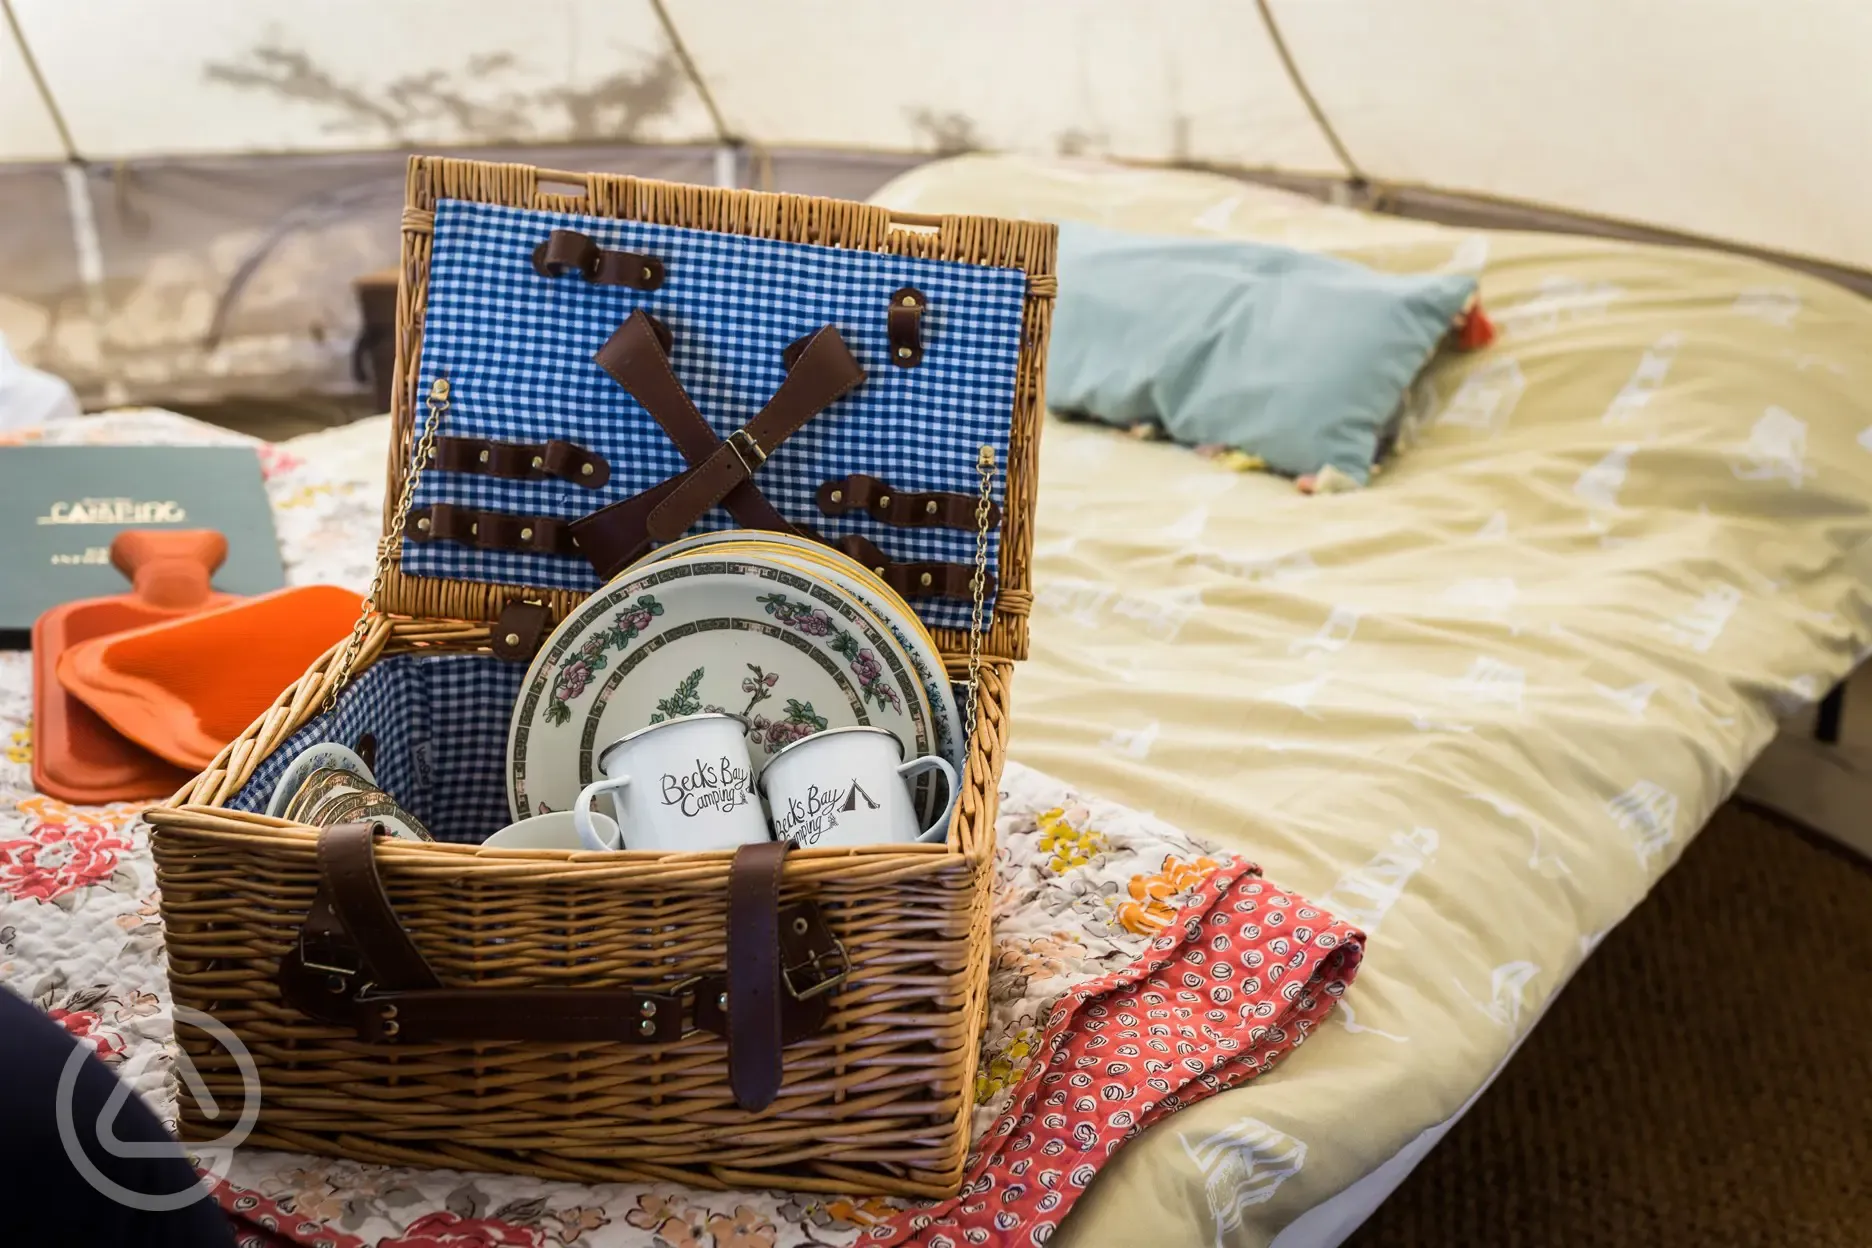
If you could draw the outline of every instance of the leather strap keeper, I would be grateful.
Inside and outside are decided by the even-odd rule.
[[[609,1042],[637,1045],[670,1045],[699,1030],[728,1038],[731,1085],[742,1108],[758,1111],[771,1103],[780,1088],[783,1047],[824,1029],[833,995],[849,974],[847,955],[813,900],[777,904],[787,842],[743,846],[730,869],[727,973],[639,987],[567,988],[483,988],[443,986],[401,924],[377,871],[374,846],[382,825],[350,824],[322,828],[317,846],[320,884],[297,940],[281,959],[276,983],[283,1001],[313,1019],[353,1029],[361,1040],[387,1044],[512,1040],[554,1043]]]
[[[974,569],[971,565],[956,563],[899,563],[891,561],[874,543],[859,535],[848,535],[834,543],[836,548],[868,567],[902,597],[907,599],[936,597],[972,601]],[[993,594],[996,583],[994,571],[984,571],[984,594]]]
[[[890,344],[890,362],[901,367],[916,367],[923,359],[922,320],[927,304],[926,298],[920,290],[907,286],[896,291],[891,295],[887,316],[887,337]]]
[[[869,475],[855,474],[848,477],[824,482],[816,493],[819,509],[828,516],[840,516],[859,508],[882,523],[901,528],[942,527],[973,531],[977,529],[977,497],[968,494],[939,492],[917,493],[896,490],[887,482]],[[1000,524],[1000,508],[990,501],[988,523],[992,529]]]
[[[503,479],[526,480],[557,479],[592,490],[604,486],[610,478],[610,466],[603,456],[569,442],[555,439],[541,444],[504,443],[479,438],[438,436],[430,466],[443,471],[484,475]]]
[[[569,556],[579,553],[570,522],[547,516],[530,516],[471,509],[448,503],[438,503],[428,507],[411,510],[405,532],[414,541],[449,541],[480,548]]]
[[[593,239],[575,231],[555,229],[532,252],[532,266],[542,277],[555,278],[571,273],[577,273],[593,284],[623,286],[646,291],[656,290],[663,284],[665,273],[663,263],[654,256],[600,248]]]

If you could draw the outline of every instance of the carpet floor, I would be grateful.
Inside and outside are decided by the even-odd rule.
[[[1348,1244],[1350,1248],[1586,1248],[1597,1245],[1644,1245],[1648,1248],[1867,1248],[1872,1245],[1872,867],[1765,813],[1733,803],[1722,809],[1638,910],[1604,940],[1488,1092]]]

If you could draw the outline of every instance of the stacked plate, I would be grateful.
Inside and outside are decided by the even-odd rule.
[[[275,788],[266,813],[316,827],[352,822],[380,822],[391,834],[404,839],[433,840],[426,828],[377,785],[370,769],[358,755],[342,745],[326,742],[308,748],[297,756]]]
[[[713,710],[742,717],[755,765],[793,740],[831,728],[866,724],[889,729],[902,741],[906,759],[937,753],[962,773],[966,746],[957,702],[932,636],[904,600],[861,564],[807,539],[762,531],[726,531],[692,537],[663,547],[615,578],[568,617],[544,644],[525,677],[510,728],[507,757],[508,798],[514,819],[570,808],[580,789],[596,777],[594,759],[611,740],[661,720]],[[946,797],[925,779],[918,796],[927,814],[934,814]]]

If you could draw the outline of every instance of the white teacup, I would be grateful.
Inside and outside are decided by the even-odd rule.
[[[604,842],[593,820],[592,800],[600,794],[611,793],[623,849],[668,852],[717,850],[772,839],[756,797],[753,765],[747,746],[745,721],[727,713],[711,712],[656,723],[612,742],[598,755],[597,768],[604,776],[582,789],[572,811],[578,835],[587,848],[600,850],[620,847]]]
[[[879,727],[855,726],[823,731],[791,743],[769,758],[760,777],[777,839],[793,840],[798,847],[853,846],[943,839],[957,798],[957,779],[952,765],[934,755],[903,762],[903,744],[895,734]],[[928,827],[920,827],[909,779],[929,769],[942,773],[949,794],[941,813]]]
[[[483,848],[573,850],[587,849],[578,830],[573,811],[558,811],[540,814],[511,824],[481,842]],[[605,849],[616,849],[621,846],[618,825],[609,815],[594,811],[589,816],[595,833]]]

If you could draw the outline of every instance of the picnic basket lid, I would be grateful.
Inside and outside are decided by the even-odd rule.
[[[1015,660],[1026,656],[1045,352],[1054,292],[1055,226],[982,217],[910,215],[856,202],[421,156],[409,162],[402,238],[383,581],[377,606],[389,614],[486,622],[514,601],[538,601],[556,622],[602,583],[583,558],[489,550],[437,541],[390,541],[436,376],[451,380],[441,432],[541,443],[577,432],[611,442],[615,469],[606,487],[586,491],[558,482],[524,490],[524,510],[571,520],[683,470],[684,461],[635,400],[590,359],[595,348],[637,307],[658,316],[674,330],[669,363],[705,418],[723,438],[747,421],[784,376],[776,349],[805,325],[836,324],[868,379],[795,435],[812,453],[867,472],[862,447],[887,445],[871,431],[859,438],[855,403],[886,432],[903,491],[976,494],[980,444],[996,448],[991,493],[999,514],[988,549],[993,591],[980,645],[982,655]],[[830,537],[859,532],[899,560],[975,561],[976,531],[884,528],[861,509],[836,518],[806,510],[808,481],[788,479],[781,446],[753,478],[793,523],[807,522]],[[541,280],[526,253],[554,228],[583,230],[604,245],[669,256],[668,285],[650,291]],[[917,368],[892,367],[879,290],[907,286],[928,291],[930,348]],[[414,503],[481,502],[493,508],[521,496],[521,486],[425,470],[412,491]],[[948,656],[967,654],[969,601],[911,598]],[[697,528],[734,527],[718,507]]]

